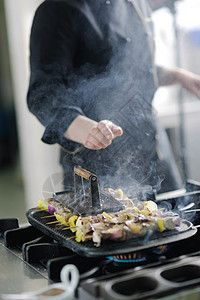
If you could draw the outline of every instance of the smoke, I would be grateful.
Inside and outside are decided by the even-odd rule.
[[[155,149],[156,147],[155,141],[156,129],[154,119],[156,114],[152,107],[151,103],[153,94],[154,84],[150,75],[145,70],[138,70],[134,64],[128,69],[128,62],[121,59],[130,57],[128,48],[118,50],[103,73],[93,74],[93,67],[89,64],[85,65],[77,74],[73,74],[70,78],[71,86],[71,90],[76,91],[76,99],[81,99],[81,108],[86,116],[97,121],[107,119],[122,127],[124,134],[113,141],[111,146],[106,149],[98,151],[93,151],[85,149],[72,157],[73,165],[78,165],[98,175],[100,187],[122,188],[126,194],[142,195],[143,199],[155,190],[159,190],[164,177],[163,173],[157,174],[157,166]],[[70,157],[66,154],[63,160],[67,166]],[[143,90],[148,84],[149,80],[151,88],[144,92]],[[87,78],[82,78],[82,74],[87,74]],[[148,59],[143,57],[144,60]]]
[[[29,109],[33,112],[46,128],[42,140],[51,144],[57,142],[69,150],[77,149],[77,144],[63,139],[63,134],[77,112],[97,121],[107,119],[122,127],[124,132],[122,136],[115,139],[108,148],[97,151],[89,150],[85,148],[74,155],[62,153],[61,160],[65,175],[65,186],[73,186],[73,166],[78,165],[98,175],[100,187],[122,188],[126,194],[140,195],[143,199],[155,190],[159,190],[164,179],[164,172],[157,173],[156,135],[155,114],[151,104],[156,87],[152,73],[152,60],[148,37],[141,27],[141,22],[133,9],[131,13],[125,7],[123,1],[118,1],[117,5],[113,7],[112,21],[108,27],[109,10],[102,9],[102,3],[95,1],[95,5],[91,7],[96,12],[96,20],[100,30],[104,29],[104,34],[110,36],[110,40],[105,37],[105,45],[100,38],[98,43],[91,36],[91,31],[84,30],[82,39],[87,42],[88,51],[91,51],[96,58],[91,56],[87,63],[81,64],[77,68],[71,69],[57,63],[50,63],[44,66],[42,70],[36,70],[32,72],[28,97]],[[95,34],[100,35],[97,27]],[[129,19],[130,25],[126,26]]]
[[[154,122],[154,118],[156,114],[152,107],[151,103],[153,94],[154,84],[152,77],[146,70],[141,70],[133,64],[128,69],[128,58],[130,58],[129,47],[123,49],[119,49],[110,61],[105,71],[98,74],[93,74],[93,67],[89,64],[85,65],[79,70],[78,74],[73,74],[70,78],[72,89],[76,91],[76,95],[77,99],[81,99],[81,108],[88,117],[97,121],[107,119],[122,127],[124,134],[120,137],[113,141],[111,146],[106,149],[99,151],[90,151],[85,149],[72,157],[73,163],[89,170],[98,176],[101,187],[123,188],[125,193],[144,194],[153,193],[153,189],[159,190],[163,179],[163,174],[156,174],[155,147],[155,138],[156,130]],[[149,80],[151,88],[144,92],[143,90],[148,84]],[[66,165],[69,158],[66,153],[64,160],[66,160]],[[148,60],[144,53],[143,60]],[[133,62],[136,61],[134,56]],[[87,78],[84,77],[86,72]]]
[[[64,184],[63,173],[54,173],[49,176],[48,176],[44,182],[42,190],[43,195],[44,199],[47,199],[52,197],[54,193],[58,192],[63,190],[64,186]]]

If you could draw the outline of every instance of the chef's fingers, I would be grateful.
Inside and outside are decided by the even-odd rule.
[[[112,132],[113,138],[115,138],[117,136],[121,136],[123,133],[123,131],[121,127],[116,125],[117,124],[112,123],[111,121],[105,120],[106,121],[101,121],[106,127],[107,128]]]
[[[112,123],[112,125],[111,129],[115,137],[117,136],[121,136],[123,133],[123,131],[121,127],[116,125]]]
[[[84,145],[86,148],[96,150],[108,147],[112,142],[112,141],[116,136],[120,136],[123,133],[122,128],[112,123],[111,121],[107,120],[103,120],[101,121],[91,128],[84,143]]]
[[[91,140],[94,139],[96,139],[98,141],[98,145],[102,148],[106,148],[111,143],[112,139],[108,139],[99,129],[97,124],[97,127],[95,127],[91,128],[90,133],[89,131],[88,138],[89,136]]]
[[[112,140],[114,137],[114,135],[110,127],[111,127],[111,123],[112,125],[113,123],[107,120],[104,120],[100,121],[97,125],[97,127],[101,132],[108,140]]]
[[[121,127],[114,124],[111,121],[107,120],[104,120],[100,121],[97,125],[97,126],[102,133],[106,136],[106,138],[110,139],[114,139],[117,136],[121,136],[123,133],[123,131]]]
[[[99,150],[102,148],[98,147],[92,143],[88,141],[83,144],[86,148],[87,148],[91,150]]]
[[[85,143],[84,141],[84,146],[90,149],[97,149],[106,148],[109,144],[110,146],[111,140],[106,139],[105,137],[97,127],[96,126],[92,128],[91,129],[88,134]]]
[[[93,149],[95,150],[100,149],[105,146],[97,140],[91,136],[90,135],[84,143],[84,146],[89,149]]]

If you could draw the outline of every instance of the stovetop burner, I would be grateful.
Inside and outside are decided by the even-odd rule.
[[[117,255],[107,257],[107,259],[117,262],[122,263],[132,263],[143,262],[147,260],[146,253],[141,251],[140,252],[136,252],[123,254],[115,254]]]

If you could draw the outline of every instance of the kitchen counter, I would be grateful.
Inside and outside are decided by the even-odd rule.
[[[37,290],[48,285],[48,279],[43,276],[40,270],[35,269],[31,266],[25,262],[20,257],[17,253],[17,250],[14,252],[8,249],[0,242],[0,294],[7,293],[19,293]]]

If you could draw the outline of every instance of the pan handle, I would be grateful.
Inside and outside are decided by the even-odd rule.
[[[84,169],[79,166],[75,166],[74,169],[74,173],[80,176],[89,181],[92,175],[93,176],[96,178],[98,177],[94,174]]]
[[[98,185],[98,180],[96,175],[84,169],[79,166],[75,166],[74,168],[75,180],[75,191],[76,193],[80,193],[81,189],[83,190],[83,183],[79,180],[80,178],[81,177],[89,181],[90,181],[90,192],[91,208],[96,209],[98,210],[100,207],[100,201]]]

